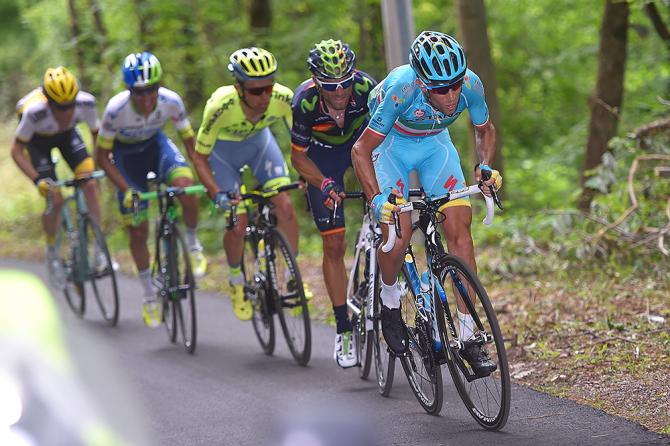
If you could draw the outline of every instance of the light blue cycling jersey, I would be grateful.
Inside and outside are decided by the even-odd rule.
[[[368,105],[371,113],[368,129],[382,136],[395,132],[405,136],[428,136],[442,132],[459,117],[467,107],[472,123],[477,126],[485,124],[489,117],[488,107],[485,101],[483,84],[480,79],[475,73],[468,69],[463,80],[460,99],[456,111],[449,117],[431,106],[420,87],[421,83],[410,65],[404,65],[395,69],[379,84],[372,91],[369,97]]]
[[[368,104],[371,116],[367,129],[385,138],[373,152],[372,156],[377,182],[381,192],[393,187],[408,198],[409,174],[413,170],[417,172],[421,184],[428,196],[438,196],[465,186],[465,179],[460,163],[459,155],[452,142],[447,128],[467,108],[472,122],[476,127],[486,124],[489,118],[488,108],[485,101],[483,86],[478,76],[470,70],[466,71],[458,105],[454,113],[448,116],[433,108],[421,88],[421,84],[409,64],[395,69],[371,91]],[[459,206],[469,206],[469,199],[458,199],[448,203],[444,207]]]

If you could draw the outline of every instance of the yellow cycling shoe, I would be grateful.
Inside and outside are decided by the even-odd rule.
[[[158,328],[161,324],[162,314],[162,310],[160,301],[156,299],[146,299],[143,304],[143,318],[144,322],[148,327],[153,328]]]
[[[244,321],[251,320],[253,312],[252,306],[250,301],[246,299],[244,291],[244,285],[241,284],[237,285],[233,285],[229,283],[229,292],[231,299],[234,314],[239,319]]]

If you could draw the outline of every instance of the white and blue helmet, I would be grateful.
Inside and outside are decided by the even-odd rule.
[[[432,31],[423,31],[413,42],[410,49],[409,61],[417,76],[427,85],[449,85],[460,81],[465,75],[467,67],[466,57],[462,47],[453,37],[443,33]]]

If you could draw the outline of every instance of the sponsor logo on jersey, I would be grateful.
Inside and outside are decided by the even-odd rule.
[[[300,107],[303,113],[311,112],[315,109],[317,101],[318,101],[318,97],[315,95],[310,102],[306,98],[302,99]]]
[[[425,115],[425,111],[421,109],[418,109],[414,111],[414,116],[417,118],[423,118]]]

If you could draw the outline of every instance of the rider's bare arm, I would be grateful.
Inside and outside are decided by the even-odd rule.
[[[354,169],[365,194],[370,199],[380,192],[372,160],[372,153],[375,148],[381,144],[385,136],[378,133],[367,128],[355,143],[352,149],[352,161]]]
[[[32,165],[29,158],[27,157],[25,152],[26,144],[19,140],[15,138],[12,145],[11,150],[11,155],[17,165],[22,171],[30,180],[34,182],[38,178],[38,173]]]
[[[291,152],[291,161],[293,166],[302,177],[306,179],[309,183],[315,187],[320,188],[325,177],[321,171],[313,161],[307,156],[307,152],[294,149]]]
[[[105,171],[107,176],[119,190],[125,192],[129,186],[121,174],[111,161],[110,157],[112,152],[111,150],[101,148],[99,144],[96,144],[95,151],[95,155],[98,166]]]
[[[211,199],[214,199],[220,190],[214,178],[209,162],[209,154],[204,154],[193,150],[192,159],[194,167],[202,184],[206,187],[208,194]]]

